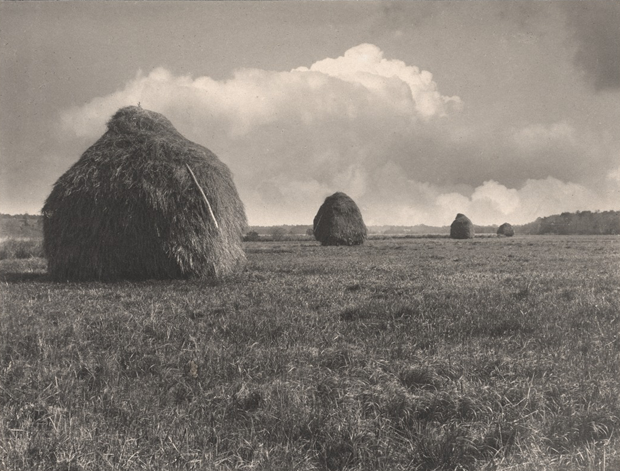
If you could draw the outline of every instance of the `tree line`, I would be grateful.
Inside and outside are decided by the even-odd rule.
[[[593,212],[589,211],[578,211],[574,213],[565,212],[558,215],[537,218],[535,221],[521,226],[515,226],[515,232],[519,234],[547,234],[570,235],[615,235],[620,234],[620,211],[607,211],[601,212],[597,211]]]
[[[578,211],[574,213],[566,212],[560,214],[537,218],[535,221],[522,225],[513,225],[516,234],[540,235],[545,234],[572,235],[620,235],[620,211]],[[0,236],[27,237],[33,237],[42,236],[42,217],[38,215],[21,214],[17,215],[0,214]],[[281,226],[249,226],[246,235],[251,233],[258,240],[260,235],[268,235],[278,241],[289,235],[312,235],[312,225],[283,225]],[[449,226],[437,227],[421,225],[415,226],[383,226],[369,227],[370,233],[400,234],[404,233],[419,234],[431,233],[436,234],[449,232]],[[475,226],[476,233],[495,233],[497,226]]]

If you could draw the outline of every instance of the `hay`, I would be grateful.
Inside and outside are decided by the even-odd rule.
[[[474,228],[471,220],[464,215],[460,213],[458,213],[450,228],[450,237],[454,239],[465,239],[474,238],[475,234]]]
[[[503,236],[510,237],[514,236],[514,230],[512,226],[508,223],[505,223],[498,227],[497,234],[499,236]]]
[[[245,260],[241,239],[247,223],[244,208],[227,167],[209,150],[184,138],[163,115],[137,107],[119,109],[108,123],[108,130],[67,172],[58,179],[42,210],[44,218],[44,245],[50,276],[57,280],[96,280],[207,277],[219,278],[234,273],[243,267]],[[195,183],[189,169],[196,177]]]
[[[363,244],[367,236],[367,229],[362,218],[361,212],[355,202],[348,196],[340,191],[326,198],[314,219],[313,232],[316,240],[325,246],[332,245],[358,245]]]

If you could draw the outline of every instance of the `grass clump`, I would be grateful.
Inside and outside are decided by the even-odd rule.
[[[41,239],[8,239],[0,242],[0,260],[15,259],[21,259],[38,258],[43,257],[43,247]]]

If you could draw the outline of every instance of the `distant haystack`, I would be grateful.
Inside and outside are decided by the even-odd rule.
[[[340,191],[326,198],[314,219],[313,232],[316,240],[320,241],[322,245],[356,245],[363,244],[367,234],[367,229],[364,223],[360,210],[354,201],[348,196]]]
[[[44,248],[48,262],[48,273],[55,280],[96,280],[207,277],[217,278],[233,273],[242,267],[245,261],[241,240],[246,224],[245,212],[228,168],[209,150],[184,138],[163,115],[134,106],[119,109],[108,123],[108,129],[56,183],[44,206]]]
[[[475,233],[473,225],[470,219],[464,215],[458,212],[455,219],[451,225],[450,232],[450,237],[454,239],[465,239],[474,238]]]
[[[505,223],[500,226],[499,227],[497,231],[497,235],[500,236],[512,237],[514,234],[514,230],[512,226],[508,223]]]

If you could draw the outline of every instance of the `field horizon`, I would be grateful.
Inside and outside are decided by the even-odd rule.
[[[193,470],[513,470],[611,470],[620,468],[620,239],[616,236],[516,236],[511,238],[483,237],[462,241],[442,237],[372,238],[360,247],[320,247],[316,241],[296,240],[244,242],[249,263],[243,273],[220,282],[190,280],[99,283],[58,283],[47,280],[45,259],[1,259],[0,378],[0,467],[8,470]]]
[[[620,235],[620,211],[596,211],[579,211],[572,213],[568,212],[540,217],[533,221],[521,225],[511,224],[518,235]],[[41,215],[30,215],[26,214],[10,215],[0,213],[0,242],[9,239],[16,239],[43,238],[43,223]],[[369,237],[386,236],[396,237],[401,236],[450,236],[450,220],[443,226],[433,226],[421,223],[407,226],[399,225],[367,225]],[[245,231],[245,237],[253,233],[265,240],[269,239],[296,238],[307,234],[313,227],[310,220],[308,224],[285,224],[266,226],[249,224]],[[474,224],[477,236],[495,235],[498,227],[506,221],[500,220],[494,225],[480,225]]]

